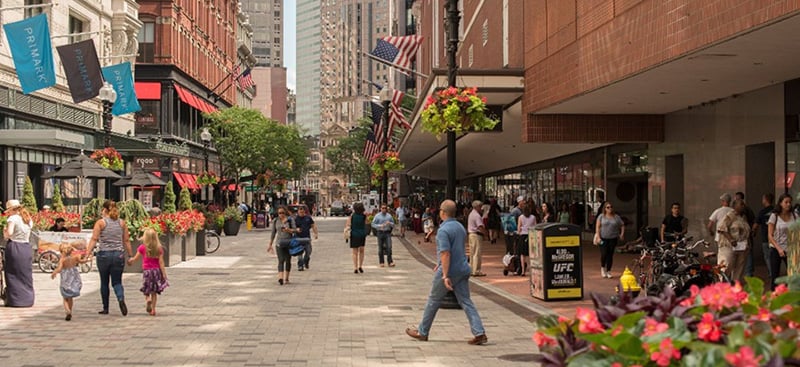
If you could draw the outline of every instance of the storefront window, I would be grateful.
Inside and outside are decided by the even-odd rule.
[[[627,152],[615,154],[614,158],[614,162],[616,162],[613,173],[621,174],[640,173],[648,172],[648,158],[647,151],[634,151],[630,152]]]
[[[795,204],[799,201],[797,196],[800,191],[800,185],[795,182],[797,179],[797,173],[800,172],[800,142],[791,142],[786,144],[786,169],[786,173],[785,184],[787,192],[791,195]]]
[[[160,115],[160,101],[140,100],[141,110],[134,115],[136,120],[135,127],[136,135],[156,135],[160,133],[159,127]]]

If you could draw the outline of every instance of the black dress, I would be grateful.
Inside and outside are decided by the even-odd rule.
[[[351,218],[350,248],[365,247],[365,241],[367,236],[366,225],[366,217],[362,214],[357,214],[355,213],[351,215]]]

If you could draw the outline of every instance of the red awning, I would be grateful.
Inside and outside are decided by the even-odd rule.
[[[197,175],[192,174],[184,173],[184,179],[190,187],[188,188],[193,189],[201,189],[200,185],[198,184],[197,183]]]
[[[173,174],[176,179],[178,183],[181,188],[186,187],[186,185],[186,183],[182,174],[177,172],[174,172]],[[191,188],[189,187],[187,187],[187,188]]]
[[[135,82],[135,90],[136,96],[138,100],[161,100],[161,82]]]
[[[177,84],[173,84],[180,99],[180,100],[198,110],[203,112],[210,113],[216,111],[217,109],[216,107],[208,103],[201,98],[197,96],[193,93]]]
[[[154,172],[150,172],[154,175],[160,178],[161,176],[161,172],[159,171],[152,171]]]

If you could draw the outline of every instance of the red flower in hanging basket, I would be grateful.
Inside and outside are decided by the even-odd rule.
[[[104,167],[116,171],[121,171],[124,167],[124,162],[121,155],[118,151],[112,147],[107,147],[107,148],[95,150],[91,155],[90,158],[96,161]]]

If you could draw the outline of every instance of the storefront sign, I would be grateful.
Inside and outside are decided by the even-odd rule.
[[[187,147],[178,146],[159,142],[155,142],[154,149],[161,152],[172,155],[183,156],[188,156],[190,153],[190,149]]]
[[[147,171],[156,171],[160,170],[160,163],[158,157],[134,157],[134,166],[143,169]]]

